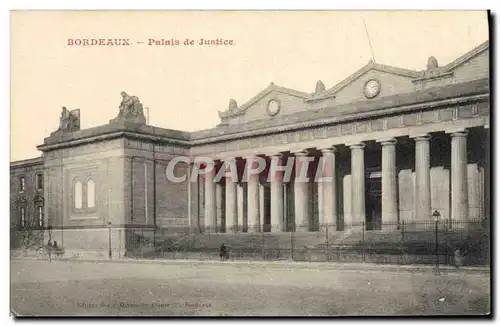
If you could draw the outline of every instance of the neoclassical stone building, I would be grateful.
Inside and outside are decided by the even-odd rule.
[[[38,195],[37,204],[43,203],[44,224],[53,226],[52,237],[59,237],[68,246],[89,242],[105,245],[110,224],[117,242],[124,241],[126,230],[136,227],[177,229],[189,228],[203,232],[276,232],[284,231],[313,232],[329,226],[339,232],[364,223],[367,230],[390,229],[402,222],[408,223],[432,220],[432,211],[439,211],[443,222],[489,219],[490,196],[489,135],[490,92],[489,83],[489,43],[485,42],[448,64],[440,66],[434,57],[428,58],[426,68],[421,71],[408,70],[371,62],[329,89],[319,80],[313,93],[306,93],[271,84],[242,105],[230,99],[228,109],[218,113],[222,122],[215,128],[189,133],[147,125],[139,98],[124,93],[118,116],[103,126],[79,130],[80,112],[63,109],[60,127],[38,146],[43,156],[26,164],[11,162],[11,225],[20,225],[19,182],[27,171],[26,166],[43,171],[43,195]],[[224,160],[237,158],[238,180],[227,177],[215,184],[211,179],[217,170],[198,178],[198,182],[171,183],[165,176],[166,165],[176,156],[209,157],[215,160],[217,169],[225,168]],[[313,178],[321,156],[324,163],[323,175],[333,177],[331,182],[294,183],[294,176],[299,170],[295,164],[290,181],[284,183],[282,173],[276,173],[268,180],[268,169],[245,182],[240,182],[244,168],[257,156],[285,164],[287,157],[312,158],[309,175]],[[178,163],[175,167],[176,175],[191,175],[194,164]],[[35,198],[23,200],[24,205],[35,203]],[[425,68],[426,58],[421,59]]]

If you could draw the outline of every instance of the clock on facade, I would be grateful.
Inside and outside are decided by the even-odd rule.
[[[268,102],[267,110],[269,115],[271,116],[275,116],[280,110],[280,101],[276,99],[273,99]]]
[[[368,98],[373,98],[377,96],[380,92],[381,86],[379,81],[374,79],[370,79],[365,83],[364,92],[365,96]]]

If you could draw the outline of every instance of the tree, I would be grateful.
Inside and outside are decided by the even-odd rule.
[[[44,228],[40,226],[36,219],[26,221],[25,225],[18,228],[16,232],[17,234],[16,238],[17,238],[20,247],[23,251],[25,256],[27,256],[29,249],[36,249],[43,244],[44,240]]]

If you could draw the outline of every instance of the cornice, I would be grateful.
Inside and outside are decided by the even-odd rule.
[[[395,106],[374,111],[364,112],[341,116],[342,117],[322,118],[311,121],[306,121],[284,125],[268,127],[232,134],[209,137],[197,140],[191,140],[191,146],[202,145],[224,141],[240,139],[284,132],[315,127],[319,127],[336,123],[340,123],[362,119],[367,119],[392,114],[402,113],[410,111],[425,109],[429,109],[442,106],[453,105],[458,105],[464,103],[481,101],[489,98],[489,94],[476,95],[450,99],[399,106]]]
[[[116,132],[104,134],[78,139],[60,142],[49,144],[45,144],[37,146],[37,149],[44,151],[49,151],[57,149],[70,147],[92,143],[102,141],[115,139],[120,138],[125,138],[141,140],[146,140],[155,142],[168,143],[175,144],[183,146],[190,146],[190,142],[161,136],[143,134],[135,132],[125,131]]]

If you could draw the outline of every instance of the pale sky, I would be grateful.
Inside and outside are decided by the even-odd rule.
[[[117,115],[122,91],[138,96],[144,106],[150,108],[150,124],[159,127],[189,131],[212,128],[219,122],[217,111],[226,109],[230,98],[234,98],[240,106],[272,82],[278,85],[312,93],[319,78],[328,89],[367,63],[371,55],[362,18],[365,18],[377,63],[418,70],[425,69],[428,56],[435,55],[440,65],[445,65],[488,39],[488,24],[486,11],[386,12],[329,11],[281,12],[167,12],[163,11],[131,12],[110,11],[66,12],[11,12],[11,161],[35,157],[42,154],[35,149],[51,132],[57,129],[62,106],[81,110],[81,129],[104,125]],[[215,38],[234,39],[234,45],[223,47],[147,46],[148,38],[178,39],[181,43],[186,39]],[[127,47],[67,47],[68,38],[128,38],[134,45]]]

